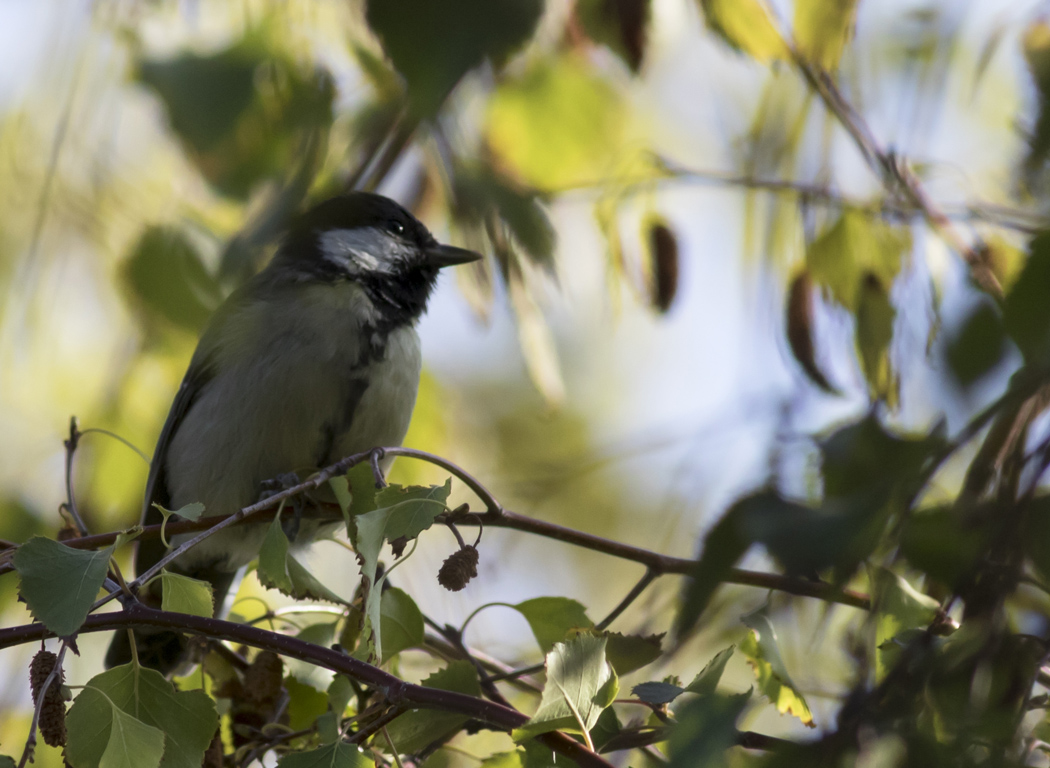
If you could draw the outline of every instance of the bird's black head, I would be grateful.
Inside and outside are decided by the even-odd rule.
[[[363,287],[378,310],[394,324],[414,320],[423,312],[440,268],[474,261],[480,258],[479,254],[460,248],[439,244],[423,224],[393,200],[371,193],[353,192],[328,199],[303,213],[293,221],[275,259],[282,268],[291,270],[298,280],[316,280],[325,282],[354,281]]]

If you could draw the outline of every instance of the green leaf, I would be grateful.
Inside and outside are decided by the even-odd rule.
[[[290,544],[284,532],[278,514],[270,524],[259,553],[257,576],[264,587],[275,589],[296,599],[308,599],[325,601],[345,605],[345,601],[323,584],[293,556],[289,554]]]
[[[843,52],[853,33],[858,0],[796,0],[794,17],[793,32],[796,49],[807,60],[828,71],[836,71]]]
[[[436,4],[428,0],[369,0],[366,6],[367,22],[380,39],[394,66],[406,80],[411,98],[418,113],[428,116],[437,111],[448,94],[464,74],[489,59],[498,67],[519,47],[531,37],[543,10],[543,0],[449,0]]]
[[[120,745],[130,738],[143,740],[129,756],[128,766],[143,768],[160,764],[164,768],[198,768],[218,726],[218,717],[213,700],[201,690],[176,691],[170,682],[154,670],[129,664],[117,667],[92,678],[76,698],[67,717],[68,741],[65,754],[74,768],[95,768],[121,756],[124,748]],[[154,729],[159,736],[159,743],[153,733]]]
[[[774,704],[781,714],[787,713],[797,717],[806,727],[815,728],[812,716],[804,697],[790,678],[779,652],[776,634],[768,618],[760,613],[744,616],[743,621],[750,630],[746,637],[738,646],[754,669],[759,690],[764,695]]]
[[[0,768],[16,768],[16,762],[13,757],[6,755],[0,755]]]
[[[293,730],[300,730],[312,727],[319,717],[329,711],[329,698],[327,694],[318,690],[309,684],[301,682],[293,676],[285,676],[284,685],[289,697],[288,704],[289,727]]]
[[[972,572],[995,532],[987,515],[977,514],[972,519],[965,519],[954,506],[919,510],[909,515],[904,522],[900,540],[902,553],[911,565],[932,577],[954,588]],[[1026,536],[1028,544],[1039,543],[1036,537]]]
[[[894,662],[896,647],[887,643],[906,630],[925,628],[933,622],[939,610],[938,601],[917,591],[902,577],[884,568],[879,567],[871,569],[870,578],[873,587],[872,608],[876,617],[876,679],[880,682]]]
[[[624,676],[653,662],[662,655],[662,642],[663,634],[647,635],[624,635],[620,633],[603,632],[602,634],[607,640],[606,655],[609,662],[619,676]]]
[[[829,293],[832,299],[853,313],[858,310],[863,283],[874,276],[882,287],[892,285],[901,268],[904,254],[911,248],[911,239],[907,228],[893,227],[857,209],[846,209],[835,223],[812,242],[807,249],[806,259],[811,278]]]
[[[369,462],[361,462],[347,471],[346,478],[351,494],[351,502],[348,510],[351,517],[356,517],[376,509],[378,505],[376,500],[377,490],[375,483],[375,477]]]
[[[523,751],[519,751],[495,753],[487,757],[480,763],[479,768],[524,768],[525,764],[524,762],[525,756]]]
[[[557,643],[546,658],[547,678],[538,710],[526,724],[513,731],[512,738],[519,742],[553,730],[576,732],[593,729],[602,711],[615,699],[618,688],[617,677],[605,657],[606,639],[583,632],[565,643]]]
[[[329,700],[329,709],[341,717],[355,694],[353,687],[348,678],[343,675],[336,675],[328,687],[327,692]]]
[[[382,580],[377,578],[380,551],[385,542],[400,538],[412,539],[432,525],[437,516],[446,509],[445,503],[451,490],[451,479],[442,486],[423,486],[404,487],[392,485],[377,493],[375,501],[379,508],[352,518],[356,523],[356,547],[361,563],[361,574],[366,584],[367,590],[363,611],[365,618],[362,634],[362,644],[358,652],[363,659],[384,659],[381,629],[381,604]]]
[[[576,5],[576,14],[586,34],[597,43],[604,44],[625,62],[632,72],[636,73],[640,70],[644,56],[651,16],[651,0],[580,0]]]
[[[762,62],[777,60],[790,60],[789,50],[773,21],[770,9],[763,0],[698,0],[708,27],[733,48],[743,52]]]
[[[304,752],[294,752],[286,754],[279,759],[278,768],[374,768],[375,764],[358,746],[339,741],[317,749]]]
[[[506,177],[486,163],[456,164],[453,179],[454,201],[454,217],[460,226],[485,229],[494,221],[503,222],[516,242],[536,263],[548,266],[553,262],[555,233],[543,205],[545,196]]]
[[[150,768],[160,765],[164,751],[165,741],[164,733],[158,728],[146,724],[112,706],[110,735],[99,763],[100,768]]]
[[[891,408],[896,408],[898,402],[899,382],[891,366],[890,353],[896,311],[891,302],[888,290],[873,273],[868,273],[862,282],[856,313],[856,339],[863,371],[868,382],[870,395],[875,399],[885,402]]]
[[[74,634],[83,623],[104,582],[114,547],[96,551],[77,550],[42,536],[34,536],[18,548],[13,557],[13,563],[20,576],[19,592],[34,617],[59,637],[68,637]]]
[[[335,87],[326,72],[298,63],[294,57],[279,50],[267,28],[261,26],[225,49],[205,55],[186,52],[173,58],[140,61],[137,78],[161,99],[172,128],[197,168],[219,193],[245,200],[258,183],[271,178],[283,178],[302,161],[305,139],[328,129]]]
[[[520,76],[502,83],[489,102],[486,123],[487,141],[501,162],[523,185],[542,191],[559,189],[608,177],[627,138],[626,108],[620,94],[583,59],[567,56],[555,61],[540,57]]]
[[[647,682],[632,687],[632,695],[644,702],[658,705],[669,703],[686,691],[680,686],[665,682]]]
[[[732,645],[717,653],[698,675],[684,688],[687,692],[704,695],[709,695],[715,693],[718,684],[729,660],[732,656],[736,647]]]
[[[969,315],[958,330],[948,341],[946,352],[947,361],[957,381],[964,387],[968,387],[977,382],[1000,363],[1007,351],[1006,336],[999,310],[989,301],[981,301]]]
[[[468,716],[437,710],[420,709],[407,712],[393,721],[388,727],[391,739],[401,753],[408,754],[416,753],[432,743],[454,733],[469,720]],[[481,697],[481,690],[473,664],[462,660],[452,662],[444,669],[430,676],[421,683],[426,687],[455,692],[477,697]]]
[[[551,651],[555,644],[565,639],[572,630],[593,628],[593,623],[586,615],[586,607],[577,601],[562,597],[541,597],[527,600],[513,606],[517,610],[525,617],[541,649],[545,654]]]
[[[1044,233],[1033,238],[1029,245],[1029,256],[1019,276],[1004,301],[1003,314],[1004,327],[1029,363],[1044,364],[1050,360],[1050,233]]]
[[[741,529],[740,520],[742,514],[739,503],[726,512],[705,537],[702,553],[690,572],[675,625],[674,636],[679,643],[694,628],[716,591],[751,544]]]
[[[668,742],[669,768],[722,768],[729,765],[724,753],[738,742],[736,723],[751,697],[750,691],[744,694],[732,695],[717,694],[699,697],[689,702],[676,712],[677,723],[671,732]]]
[[[150,226],[145,229],[122,266],[123,276],[131,295],[147,321],[161,321],[196,333],[201,329],[222,298],[218,283],[205,267],[197,249],[182,231],[168,227]]]
[[[211,618],[214,614],[214,604],[212,588],[210,583],[168,571],[163,571],[159,577],[162,583],[162,610],[195,615]]]
[[[407,593],[397,588],[392,587],[382,591],[380,617],[383,645],[384,661],[388,660],[401,651],[406,649],[421,646],[424,636],[424,619],[417,605]]]

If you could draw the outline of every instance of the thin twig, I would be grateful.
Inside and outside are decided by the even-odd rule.
[[[647,569],[643,576],[623,599],[605,618],[595,625],[597,630],[605,630],[617,618],[632,604],[659,575],[651,569]]]
[[[78,430],[76,416],[70,417],[69,437],[63,442],[66,450],[65,469],[65,479],[67,498],[65,507],[78,531],[81,536],[87,536],[89,532],[80,514],[76,503],[72,480],[74,457],[82,433]]]

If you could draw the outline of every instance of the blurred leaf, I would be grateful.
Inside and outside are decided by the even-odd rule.
[[[1007,351],[1005,332],[999,310],[990,301],[981,301],[969,315],[958,331],[948,341],[946,353],[948,363],[957,381],[965,387],[972,385],[998,365]]]
[[[380,611],[384,661],[388,660],[401,651],[421,645],[424,637],[424,619],[414,600],[405,591],[391,587],[382,592]]]
[[[808,273],[804,269],[792,280],[788,292],[786,326],[787,338],[793,355],[811,381],[824,391],[833,394],[837,394],[820,369],[816,361],[813,296],[813,285]]]
[[[159,764],[164,768],[198,768],[218,726],[218,717],[213,700],[201,690],[176,691],[171,683],[154,670],[129,664],[114,668],[92,678],[80,692],[68,714],[69,741],[66,748],[66,757],[75,768],[116,765],[138,768]]]
[[[983,255],[994,275],[1002,287],[1004,292],[1008,294],[1012,289],[1026,262],[1026,255],[1025,251],[1004,238],[990,235],[983,240],[984,250]]]
[[[1017,280],[1004,301],[1003,314],[1004,327],[1029,363],[1044,364],[1050,359],[1050,233],[1042,233],[1033,238],[1029,245],[1029,256]]]
[[[488,143],[501,163],[526,185],[539,190],[556,190],[574,185],[593,183],[607,177],[624,142],[627,119],[625,106],[619,93],[580,57],[566,56],[558,60],[540,59],[520,76],[502,83],[488,104],[486,131]]]
[[[581,733],[581,728],[590,731],[595,725],[601,712],[616,698],[618,687],[616,675],[605,656],[606,639],[589,634],[580,634],[564,643],[557,643],[546,657],[547,678],[538,710],[528,722],[512,732],[512,738],[518,742],[555,730]]]
[[[806,263],[813,281],[826,290],[833,300],[853,313],[858,311],[864,283],[874,276],[880,286],[891,286],[901,268],[902,257],[912,244],[908,229],[901,227],[893,227],[857,209],[846,209],[832,227],[826,230],[809,245],[806,255]]]
[[[886,432],[874,412],[865,418],[836,430],[820,442],[821,467],[826,495],[830,497],[845,497],[875,489],[886,488],[910,481],[921,474],[929,458],[944,446],[943,427],[938,425],[927,435],[899,435]]]
[[[657,219],[650,219],[645,225],[648,255],[651,266],[651,293],[650,300],[653,307],[662,313],[666,313],[670,308],[677,292],[679,279],[679,249],[676,235],[664,221]]]
[[[214,614],[214,602],[212,590],[210,583],[168,571],[163,571],[159,576],[162,583],[162,610],[201,616],[211,618]]]
[[[424,116],[434,114],[462,76],[489,58],[498,69],[511,54],[531,37],[544,8],[543,0],[448,0],[439,4],[425,0],[368,0],[366,13],[369,25],[383,43],[383,47],[396,69],[404,76],[417,112]]]
[[[762,0],[698,0],[708,27],[732,47],[749,55],[761,62],[790,59],[790,53],[787,46],[775,25],[768,5]]]
[[[1029,150],[1023,166],[1028,185],[1032,187],[1040,187],[1039,178],[1050,150],[1050,83],[1050,23],[1044,18],[1038,18],[1029,25],[1022,40],[1024,56],[1039,96],[1039,104],[1037,116],[1029,137]]]
[[[926,628],[933,622],[939,610],[939,602],[917,591],[902,577],[884,568],[878,567],[871,570],[870,579],[873,586],[872,607],[876,617],[875,625],[876,639],[876,680],[881,681],[893,663],[895,648],[885,645],[906,630]]]
[[[34,536],[18,548],[13,557],[13,563],[20,576],[19,592],[35,619],[44,625],[58,637],[71,637],[82,625],[104,582],[114,547],[96,551],[77,550],[42,536]]]
[[[146,60],[139,63],[137,78],[154,91],[163,103],[172,127],[201,173],[222,194],[244,200],[262,179],[283,177],[300,153],[303,140],[311,131],[326,130],[330,122],[334,87],[326,72],[306,70],[275,48],[266,28],[259,28],[224,50],[206,56],[188,52],[167,60]]]
[[[574,600],[562,597],[540,597],[524,601],[512,606],[522,614],[528,623],[543,653],[548,653],[556,643],[565,640],[571,631],[581,629],[590,629],[595,625],[587,616],[585,606]]]
[[[856,313],[856,338],[863,370],[867,379],[871,396],[884,402],[892,409],[897,407],[899,394],[899,380],[892,368],[889,354],[896,314],[887,290],[873,273],[868,273],[862,282]]]
[[[185,330],[198,332],[222,299],[218,284],[205,268],[197,250],[183,232],[169,227],[151,226],[144,231],[122,266],[124,279],[135,302],[147,321],[169,323]]]
[[[284,755],[277,761],[278,768],[374,768],[375,764],[359,747],[340,741],[312,750],[301,752],[292,752]]]
[[[517,323],[520,347],[531,380],[545,400],[554,407],[563,403],[566,395],[556,344],[546,319],[531,292],[519,276],[512,275],[507,286]]]
[[[644,57],[651,15],[651,0],[582,0],[576,4],[576,12],[586,34],[593,40],[608,47],[621,58],[635,74],[640,70]]]
[[[641,635],[625,635],[620,633],[606,632],[602,635],[607,639],[606,656],[618,676],[623,676],[650,664],[662,655],[662,642],[663,634],[645,636]]]
[[[858,0],[796,0],[795,5],[793,32],[796,49],[809,61],[826,70],[833,71],[837,69],[843,52],[853,33]]]
[[[1023,538],[1025,552],[1044,579],[1050,579],[1050,496],[1038,496],[1028,504],[1024,521]]]
[[[634,686],[631,691],[633,696],[644,702],[658,705],[670,703],[685,691],[683,687],[665,682],[648,682]]]
[[[613,707],[609,706],[601,712],[596,723],[590,730],[590,737],[596,752],[602,753],[604,747],[623,733],[623,727]],[[555,764],[555,768],[563,768],[560,764]]]
[[[727,663],[734,653],[736,646],[732,645],[717,653],[698,675],[684,688],[688,692],[703,695],[714,694],[721,678]]]
[[[542,204],[544,198],[539,193],[526,188],[483,164],[457,164],[453,178],[453,215],[460,226],[481,227],[494,219],[502,222],[531,259],[538,264],[549,266],[553,263],[555,233]]]
[[[751,695],[749,691],[743,694],[733,695],[717,694],[695,698],[675,712],[677,721],[668,740],[669,768],[726,768],[730,765],[724,752],[738,743],[736,723],[746,707]]]
[[[957,588],[963,578],[972,572],[981,554],[994,536],[994,530],[986,523],[979,522],[983,516],[975,515],[965,519],[954,507],[942,507],[916,511],[907,517],[901,533],[901,551],[911,565],[952,588]]]
[[[764,695],[774,704],[779,712],[793,715],[809,728],[816,728],[812,716],[804,697],[790,678],[780,655],[776,634],[772,625],[765,615],[758,613],[744,617],[743,621],[751,630],[739,646],[740,650],[747,658],[754,670],[759,690]]]
[[[328,695],[309,684],[300,681],[295,677],[290,675],[284,678],[284,687],[288,694],[288,702],[287,707],[289,718],[289,727],[295,731],[312,727],[319,717],[328,711]]]
[[[751,544],[741,529],[740,523],[741,511],[738,501],[705,536],[702,553],[694,566],[686,585],[681,606],[676,620],[674,634],[676,641],[680,643],[694,627],[716,591]]]
[[[416,753],[434,742],[444,738],[456,731],[469,720],[469,716],[438,710],[417,709],[403,714],[390,723],[388,729],[391,739],[401,753],[408,754]],[[457,692],[476,697],[481,697],[481,690],[473,664],[463,660],[450,662],[446,668],[431,675],[421,682],[425,687]]]

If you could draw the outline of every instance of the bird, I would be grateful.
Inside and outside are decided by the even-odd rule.
[[[435,287],[440,269],[482,259],[475,251],[439,243],[421,222],[392,199],[368,192],[350,192],[320,202],[291,221],[268,265],[230,294],[207,322],[161,431],[148,473],[141,524],[160,524],[163,515],[155,505],[174,510],[193,502],[203,503],[206,516],[229,515],[259,499],[276,479],[330,465],[343,457],[403,442],[416,399],[421,369],[421,350],[416,326]],[[211,583],[217,612],[238,571],[257,556],[266,532],[266,523],[222,530],[173,560],[168,570]],[[167,675],[183,665],[189,655],[187,638],[170,630],[140,629],[133,632],[138,661]],[[136,573],[144,573],[169,551],[160,539],[139,542],[135,558]],[[123,630],[115,634],[105,661],[107,669],[132,660],[131,637]],[[290,534],[299,546],[322,534],[319,522],[299,519]],[[159,600],[146,589],[139,596],[148,604]],[[172,537],[172,548],[189,537]]]

